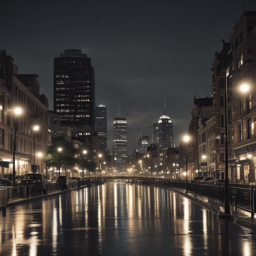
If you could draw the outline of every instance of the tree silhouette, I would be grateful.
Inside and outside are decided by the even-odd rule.
[[[80,169],[89,171],[89,173],[91,172],[95,172],[97,164],[93,161],[81,158],[80,158],[77,163],[77,164],[80,168]]]
[[[63,138],[65,137],[56,137],[58,138],[53,138],[53,143],[48,149],[44,161],[45,159],[46,166],[47,168],[52,167],[57,167],[57,169],[60,165],[62,167],[67,168],[75,166],[78,161],[75,157],[76,152],[77,154],[77,149],[73,148],[71,143],[68,141]],[[62,151],[58,152],[58,148],[62,148]]]

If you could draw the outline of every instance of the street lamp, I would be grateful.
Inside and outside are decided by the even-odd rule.
[[[142,160],[139,160],[140,168],[140,172],[142,178]]]
[[[22,113],[22,109],[18,107],[16,107],[13,112],[14,114],[14,126],[15,130],[14,137],[13,155],[13,185],[15,188],[15,160],[16,144],[16,135],[18,127],[17,126],[17,117],[21,115]]]
[[[183,138],[183,140],[186,144],[186,193],[188,193],[188,182],[187,167],[187,143],[189,142],[190,138],[188,135],[185,135]]]
[[[101,160],[102,154],[97,155],[99,156],[99,173],[101,173]]]
[[[206,155],[202,155],[202,158],[205,162],[206,158]],[[206,178],[207,176],[207,165],[206,167]],[[203,168],[203,171],[205,171],[205,168]],[[202,175],[204,176],[204,172]]]
[[[40,128],[39,125],[34,125],[33,130],[33,142],[34,156],[34,164],[32,170],[33,173],[37,172],[36,171],[35,163],[36,155],[35,150],[36,152],[35,145],[35,136],[36,132],[38,132]]]
[[[85,150],[83,150],[84,159],[85,161],[85,156],[87,153],[87,151]],[[84,180],[84,168],[83,171],[83,175],[82,179]]]
[[[62,148],[60,147],[57,149],[59,153],[58,157],[59,155],[59,178],[60,176],[60,161],[61,163],[60,158],[60,153],[62,152]]]

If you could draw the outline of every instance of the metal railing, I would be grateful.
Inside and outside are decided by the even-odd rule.
[[[256,190],[253,185],[233,184],[229,184],[228,192],[229,194],[229,201],[230,205],[234,206],[241,209],[251,212],[251,217],[253,217],[256,209]],[[197,183],[193,183],[187,182],[188,190],[196,195],[203,196],[216,199],[217,200],[223,202],[225,201],[225,186],[221,186],[210,184]],[[166,187],[171,187],[183,190],[187,189],[186,188],[186,181],[175,181],[160,179],[156,179],[151,181],[146,178],[142,184],[147,184],[147,185],[151,184]]]

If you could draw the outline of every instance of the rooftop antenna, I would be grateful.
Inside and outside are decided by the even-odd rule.
[[[119,116],[119,104],[118,106],[118,118]]]
[[[166,115],[166,99],[164,102],[164,115]]]

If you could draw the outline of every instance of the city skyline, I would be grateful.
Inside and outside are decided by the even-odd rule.
[[[190,119],[189,109],[192,107],[194,95],[198,98],[211,97],[211,68],[214,61],[214,53],[218,51],[222,45],[221,40],[229,41],[229,36],[235,23],[241,16],[244,10],[256,10],[256,3],[252,1],[206,1],[199,1],[195,4],[188,1],[182,1],[178,3],[171,1],[133,1],[118,3],[111,1],[107,3],[103,1],[88,3],[64,3],[58,6],[50,1],[39,3],[27,1],[23,2],[11,0],[2,4],[3,12],[1,19],[1,50],[5,49],[15,59],[15,63],[19,68],[18,73],[25,74],[37,74],[42,93],[46,94],[50,105],[49,110],[53,109],[53,58],[66,49],[80,49],[91,58],[95,71],[96,105],[103,103],[107,109],[108,131],[108,146],[112,146],[112,121],[117,115],[118,104],[120,111],[120,116],[126,117],[129,123],[128,132],[128,155],[136,148],[137,141],[141,133],[147,135],[151,140],[152,128],[152,123],[156,122],[163,111],[163,103],[165,99],[168,107],[167,113],[174,125],[175,140],[178,144],[182,133],[187,132]]]

